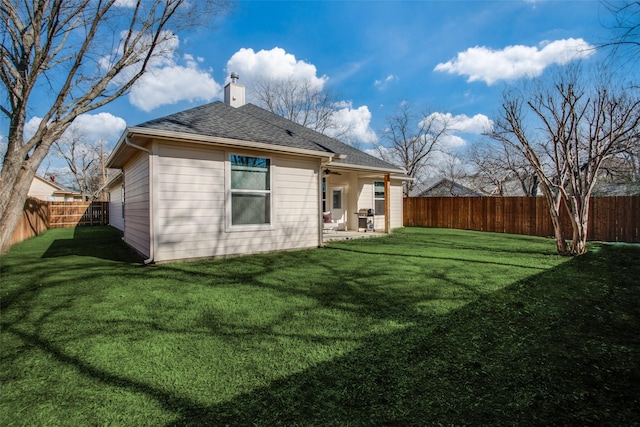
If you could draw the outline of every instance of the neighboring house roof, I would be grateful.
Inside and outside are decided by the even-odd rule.
[[[264,144],[261,148],[297,152],[332,158],[331,166],[352,166],[385,171],[395,174],[404,174],[404,170],[400,168],[332,138],[310,129],[251,104],[246,104],[238,108],[232,107],[222,102],[218,101],[149,121],[127,129],[107,163],[109,167],[121,167],[122,161],[118,156],[126,147],[126,135],[133,134],[181,138],[234,145],[242,142]]]
[[[593,191],[593,195],[600,196],[627,196],[640,195],[640,182],[617,183],[597,182]]]
[[[416,192],[414,197],[445,197],[462,196],[471,197],[482,196],[483,194],[477,191],[471,189],[463,185],[444,178],[431,183],[424,189],[422,191]]]
[[[33,178],[46,187],[51,190],[51,195],[56,195],[62,197],[68,196],[76,198],[81,198],[82,194],[76,190],[70,189],[54,182],[49,179],[37,175]],[[33,182],[28,195],[32,195]],[[33,196],[38,196],[41,194],[36,194]]]

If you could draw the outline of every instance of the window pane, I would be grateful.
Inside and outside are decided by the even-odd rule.
[[[231,163],[231,189],[270,190],[270,159],[245,156],[232,155],[230,159]]]
[[[375,182],[374,185],[374,190],[375,194],[374,198],[377,199],[384,199],[384,190],[385,190],[384,186],[384,182]]]
[[[231,158],[230,158],[232,166],[243,166],[257,168],[267,169],[269,166],[269,159],[246,156],[235,155],[231,155]]]
[[[233,193],[232,196],[232,225],[261,224],[270,224],[270,194]]]
[[[269,190],[269,174],[268,170],[238,170],[232,169],[231,174],[231,185],[232,189],[264,190]]]
[[[332,208],[335,209],[341,209],[342,195],[342,194],[341,190],[333,190],[332,194],[333,194],[332,204]]]
[[[384,190],[385,190],[384,182],[376,181],[374,184],[374,207],[376,215],[385,215],[385,194]]]

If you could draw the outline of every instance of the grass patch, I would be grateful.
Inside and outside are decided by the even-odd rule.
[[[53,230],[17,245],[0,259],[1,281],[0,381],[1,385],[0,425],[340,425],[549,425],[631,425],[640,421],[640,262],[639,246],[595,244],[591,253],[579,258],[558,257],[552,240],[528,237],[452,230],[407,228],[384,238],[331,243],[328,248],[218,260],[143,266],[111,227]]]

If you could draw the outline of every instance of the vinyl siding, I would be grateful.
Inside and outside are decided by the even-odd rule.
[[[63,200],[58,198],[54,195],[55,187],[35,177],[32,181],[30,188],[27,194],[32,197],[47,201],[56,201]]]
[[[225,187],[228,153],[210,148],[163,143],[159,146],[157,161],[154,165],[155,177],[154,192],[157,196],[154,213],[156,244],[154,259],[160,261],[243,254],[318,246],[318,202],[317,161],[310,161],[287,157],[237,151],[232,153],[269,157],[272,165],[272,225],[266,229],[234,228],[227,224],[228,191]]]
[[[390,227],[392,229],[399,228],[403,226],[403,192],[402,181],[392,180],[390,189],[391,195],[390,212],[391,210]]]
[[[109,194],[109,224],[113,227],[119,230],[124,231],[124,222],[122,204],[123,188],[121,184],[110,189]]]
[[[149,183],[149,157],[146,153],[140,152],[127,163],[123,169],[125,175],[124,186],[126,197],[125,205],[124,232],[124,241],[142,254],[148,257],[150,253]]]

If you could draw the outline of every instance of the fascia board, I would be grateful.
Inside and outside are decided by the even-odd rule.
[[[396,169],[375,167],[351,164],[347,163],[335,163],[331,162],[327,164],[326,163],[325,167],[348,171],[349,170],[356,170],[364,172],[380,172],[397,175],[404,175],[405,171],[401,169]]]
[[[128,135],[133,136],[138,135],[170,140],[181,140],[196,143],[221,145],[231,147],[237,147],[267,151],[314,157],[331,158],[337,155],[336,153],[296,148],[292,147],[280,146],[272,144],[226,138],[201,135],[154,129],[136,127],[128,128]]]

